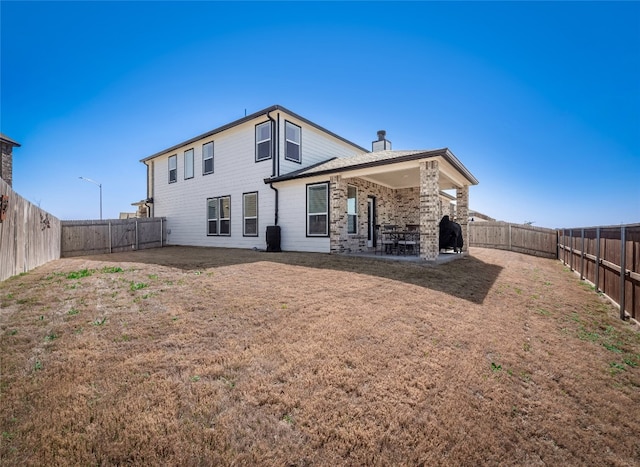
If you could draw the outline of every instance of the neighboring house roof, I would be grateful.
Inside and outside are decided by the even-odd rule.
[[[358,149],[366,152],[366,149],[340,136],[305,118],[291,111],[280,105],[274,105],[264,109],[207,132],[168,148],[156,153],[141,160],[140,162],[145,162],[151,159],[167,153],[173,151],[202,139],[206,138],[254,119],[262,115],[279,110],[286,113],[295,118],[313,127],[338,139]]]
[[[5,142],[12,145],[16,147],[20,147],[21,145],[17,142],[13,140],[5,135],[1,133],[0,134],[0,141]]]
[[[469,210],[468,213],[469,217],[475,217],[488,221],[495,221],[497,220],[487,215],[474,210]]]
[[[334,158],[322,163],[293,172],[276,177],[265,179],[265,183],[277,182],[320,175],[330,174],[373,167],[397,164],[403,162],[415,161],[423,159],[441,157],[450,164],[468,180],[471,185],[475,185],[479,182],[458,159],[447,148],[431,150],[417,150],[395,151],[387,150],[383,151],[371,152],[345,158]]]

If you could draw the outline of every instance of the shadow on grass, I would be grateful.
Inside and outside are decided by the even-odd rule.
[[[264,261],[306,267],[351,272],[385,278],[440,291],[471,302],[481,304],[503,268],[496,265],[485,263],[472,256],[466,256],[457,260],[438,265],[423,263],[387,261],[379,259],[330,254],[291,252],[269,253],[263,251],[223,248],[180,246],[169,246],[132,252],[88,256],[84,257],[90,260],[120,263],[125,262],[133,262],[160,265],[187,270],[199,270]]]

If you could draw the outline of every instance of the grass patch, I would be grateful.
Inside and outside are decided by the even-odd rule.
[[[69,279],[80,279],[82,278],[91,276],[93,274],[93,270],[91,270],[86,268],[76,271],[74,271],[67,273],[66,278]]]
[[[600,338],[600,334],[596,332],[590,331],[585,330],[585,328],[581,326],[579,330],[578,331],[578,337],[580,340],[593,342],[597,342]]]
[[[112,267],[106,266],[100,270],[101,273],[110,274],[123,272],[123,270],[121,267],[115,266]]]
[[[617,353],[621,353],[624,352],[620,349],[614,344],[609,343],[607,342],[603,342],[602,345],[608,350]]]

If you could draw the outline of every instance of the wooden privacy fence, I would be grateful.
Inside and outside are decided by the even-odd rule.
[[[60,220],[26,200],[17,194],[4,180],[0,179],[0,243],[0,282],[14,275],[26,272],[49,261],[60,258],[60,245],[61,225]]]
[[[594,284],[596,291],[602,292],[619,305],[621,320],[627,316],[640,321],[640,224],[631,225],[561,229],[558,230],[558,258],[572,270],[578,272],[581,278]]]
[[[557,230],[526,225],[513,224],[505,222],[478,222],[469,222],[469,245],[473,246],[508,250],[538,256],[550,258],[557,258]]]
[[[150,248],[161,247],[166,244],[166,218],[137,218],[135,219],[93,220],[75,221],[62,221],[61,250],[62,257],[66,257],[128,251]]]

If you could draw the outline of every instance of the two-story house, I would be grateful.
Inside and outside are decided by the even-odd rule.
[[[363,252],[375,248],[377,227],[382,224],[420,225],[420,257],[434,260],[438,254],[438,222],[449,201],[440,190],[455,189],[458,218],[466,233],[469,186],[479,182],[448,149],[401,151],[393,151],[384,133],[380,132],[370,151],[277,104],[142,159],[147,168],[147,181],[149,216],[167,218],[168,244],[269,249],[277,235],[277,247],[290,251],[331,252]]]

